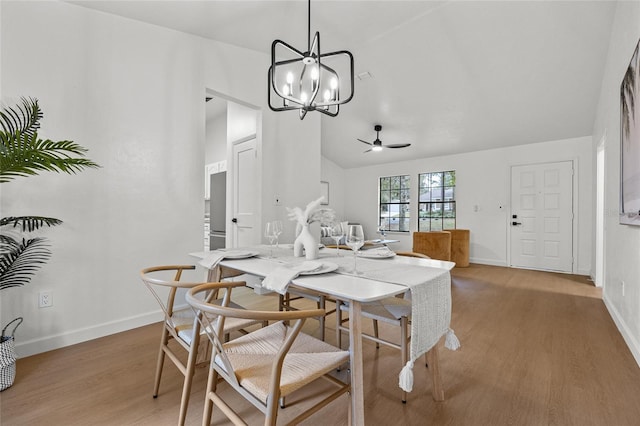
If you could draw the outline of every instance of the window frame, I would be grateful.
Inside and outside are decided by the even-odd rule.
[[[447,170],[445,171],[418,173],[418,182],[417,225],[418,232],[438,231],[452,229],[456,229],[457,225],[456,179],[456,170]],[[434,180],[433,175],[439,175],[439,179],[440,185],[434,185]],[[424,179],[428,179],[429,185],[423,186]],[[428,229],[423,225],[428,222]],[[435,194],[436,198],[434,200],[434,190],[437,190]],[[447,197],[448,189],[451,195]],[[423,191],[429,191],[428,195]],[[434,227],[434,223],[440,225]]]
[[[378,178],[378,217],[377,219],[378,229],[386,232],[408,234],[411,232],[411,177],[407,174],[400,175],[382,176]],[[392,222],[391,211],[396,211],[397,227]],[[387,218],[386,227],[383,222]],[[394,199],[394,192],[398,195]],[[383,206],[387,207],[383,213]],[[398,206],[392,209],[391,206]],[[386,180],[386,186],[383,180]]]

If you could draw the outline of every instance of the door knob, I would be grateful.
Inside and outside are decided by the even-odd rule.
[[[231,221],[233,222],[231,223],[237,223],[238,222],[237,218],[233,218]]]
[[[520,225],[523,223],[513,221],[512,224],[514,226]]]

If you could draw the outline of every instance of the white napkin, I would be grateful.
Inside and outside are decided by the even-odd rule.
[[[359,254],[363,257],[373,258],[378,257],[388,257],[392,255],[393,251],[386,246],[385,246],[377,248],[364,250],[365,251],[360,251]]]
[[[262,287],[279,293],[284,294],[289,283],[292,280],[301,273],[308,272],[312,272],[321,269],[323,265],[322,262],[312,261],[305,261],[300,263],[284,265],[275,269],[265,277],[262,283]]]
[[[214,269],[221,260],[227,257],[237,257],[250,254],[250,252],[243,250],[228,250],[222,251],[218,250],[212,252],[206,257],[199,261],[198,263],[208,269]]]

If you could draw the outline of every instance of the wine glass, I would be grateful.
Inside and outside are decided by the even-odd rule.
[[[361,225],[349,225],[348,228],[346,238],[346,244],[351,248],[354,253],[354,264],[353,272],[356,276],[359,274],[357,270],[357,253],[360,248],[364,245],[364,235],[363,230]]]
[[[277,238],[277,235],[275,229],[274,222],[267,222],[265,226],[265,231],[264,233],[266,238],[269,240],[270,244],[270,257],[273,258],[273,245]]]
[[[278,220],[276,220],[272,222],[273,226],[273,231],[275,235],[275,244],[276,248],[278,248],[279,240],[278,242],[279,236],[283,231],[283,226],[282,221]]]
[[[336,254],[339,258],[340,254],[339,249],[339,244],[342,239],[345,235],[345,231],[343,228],[342,224],[339,222],[337,222],[332,224],[331,231],[331,237],[335,241],[336,247]]]

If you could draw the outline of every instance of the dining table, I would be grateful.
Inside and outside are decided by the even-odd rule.
[[[450,270],[456,265],[452,262],[396,255],[386,247],[389,253],[385,255],[383,251],[377,256],[369,250],[355,255],[349,250],[326,248],[320,250],[316,262],[321,262],[323,267],[316,271],[295,276],[287,284],[286,288],[290,286],[323,295],[346,302],[349,307],[349,336],[351,395],[351,424],[356,425],[365,425],[363,384],[364,380],[362,334],[362,304],[373,303],[407,292],[411,282],[419,282],[428,287],[431,282],[439,284],[440,291],[427,293],[427,303],[434,302],[427,308],[441,312],[438,324],[439,330],[428,330],[429,327],[412,328],[412,340],[423,338],[419,334],[431,332],[431,339],[427,353],[433,386],[434,400],[444,399],[438,363],[436,343],[448,328],[451,314],[450,283]],[[305,257],[294,257],[291,244],[281,244],[277,246],[259,245],[248,247],[189,253],[200,260],[200,264],[210,269],[208,280],[220,280],[222,268],[263,278],[277,274],[284,266],[305,263]],[[429,301],[429,297],[443,299]],[[246,256],[232,255],[245,252]],[[412,304],[418,303],[414,297]],[[353,270],[355,261],[357,270]]]

